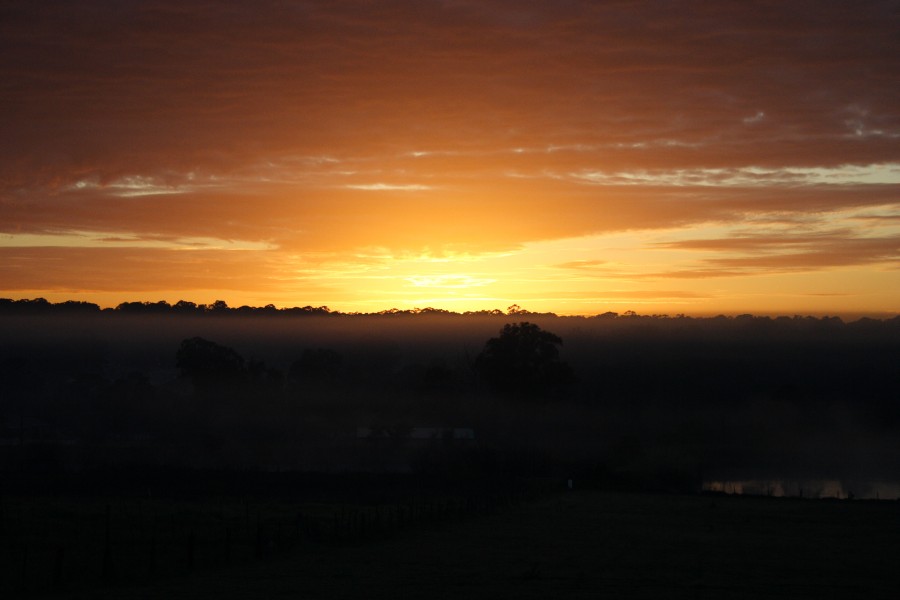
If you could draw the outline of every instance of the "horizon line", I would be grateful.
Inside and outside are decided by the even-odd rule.
[[[457,316],[572,318],[602,318],[713,319],[721,317],[733,319],[742,317],[747,318],[787,319],[810,318],[822,320],[835,319],[847,322],[869,319],[882,321],[900,318],[900,312],[855,312],[851,311],[834,313],[816,312],[788,314],[770,311],[755,313],[750,311],[655,313],[641,313],[631,310],[621,312],[605,311],[591,314],[585,313],[563,313],[530,311],[514,303],[503,310],[497,308],[465,311],[457,311],[431,306],[402,309],[395,307],[372,312],[344,311],[323,305],[285,306],[280,308],[272,303],[262,306],[229,306],[226,301],[218,300],[208,304],[184,300],[180,300],[174,304],[164,300],[155,301],[125,301],[114,306],[79,300],[70,300],[51,302],[42,297],[32,298],[5,298],[0,298],[0,316],[10,308],[33,312],[48,310],[59,313],[89,312],[102,313],[161,314],[220,316],[231,314],[241,315],[312,314],[336,316]]]

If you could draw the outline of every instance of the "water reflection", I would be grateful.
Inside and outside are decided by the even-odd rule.
[[[742,495],[757,495],[777,497],[795,497],[819,499],[827,498],[848,499],[869,499],[892,500],[900,499],[900,482],[845,481],[833,479],[808,480],[764,479],[749,480],[727,480],[705,481],[702,486],[703,491]]]

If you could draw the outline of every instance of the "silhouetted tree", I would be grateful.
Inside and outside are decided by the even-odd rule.
[[[208,307],[209,312],[215,314],[220,314],[225,315],[230,314],[231,310],[226,302],[222,300],[216,300],[213,304]]]
[[[44,314],[49,313],[54,306],[44,298],[37,298],[35,299],[22,299],[13,301],[5,298],[2,304],[5,313],[17,314]]]
[[[83,314],[90,313],[96,313],[100,311],[99,305],[87,302],[69,300],[55,305],[55,309],[59,312]]]
[[[182,342],[176,356],[176,366],[180,369],[183,376],[190,377],[198,391],[208,391],[212,388],[231,384],[241,379],[244,374],[244,359],[232,349],[200,337],[193,337]]]
[[[538,325],[526,322],[513,324],[506,324],[500,332],[499,336],[488,340],[482,352],[475,359],[475,369],[496,391],[528,396],[541,396],[556,392],[573,379],[569,364],[559,361],[559,346],[563,345],[562,339],[555,334],[542,330]]]
[[[199,310],[197,304],[193,302],[183,300],[179,300],[172,308],[173,312],[181,314],[194,314],[200,311]]]

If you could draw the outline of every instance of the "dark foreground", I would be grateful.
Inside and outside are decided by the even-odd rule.
[[[458,598],[757,598],[895,598],[900,580],[900,502],[836,501],[716,496],[687,496],[586,492],[574,492],[547,497],[494,514],[461,521],[431,524],[386,540],[304,545],[285,557],[161,581],[139,588],[117,588],[65,596],[79,598]]]

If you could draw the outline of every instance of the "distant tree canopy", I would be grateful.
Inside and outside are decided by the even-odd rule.
[[[14,300],[0,297],[0,316],[7,314],[46,314],[99,313],[139,316],[154,315],[209,316],[215,317],[234,316],[298,317],[309,316],[366,316],[397,317],[462,316],[495,317],[508,315],[527,316],[556,316],[552,313],[538,313],[525,310],[514,304],[505,313],[499,309],[457,312],[432,307],[403,309],[393,308],[369,313],[332,311],[328,306],[310,306],[277,308],[273,303],[260,307],[247,306],[231,307],[223,300],[217,300],[210,304],[198,304],[192,301],[180,300],[173,305],[164,300],[154,302],[146,301],[123,302],[112,308],[103,308],[93,303],[71,300],[58,303],[52,303],[43,298]]]
[[[498,337],[488,339],[482,352],[476,357],[475,366],[477,372],[495,391],[530,396],[544,396],[557,392],[573,379],[569,365],[559,360],[559,347],[563,343],[561,338],[554,334],[543,330],[537,325],[529,322],[505,324]]]

